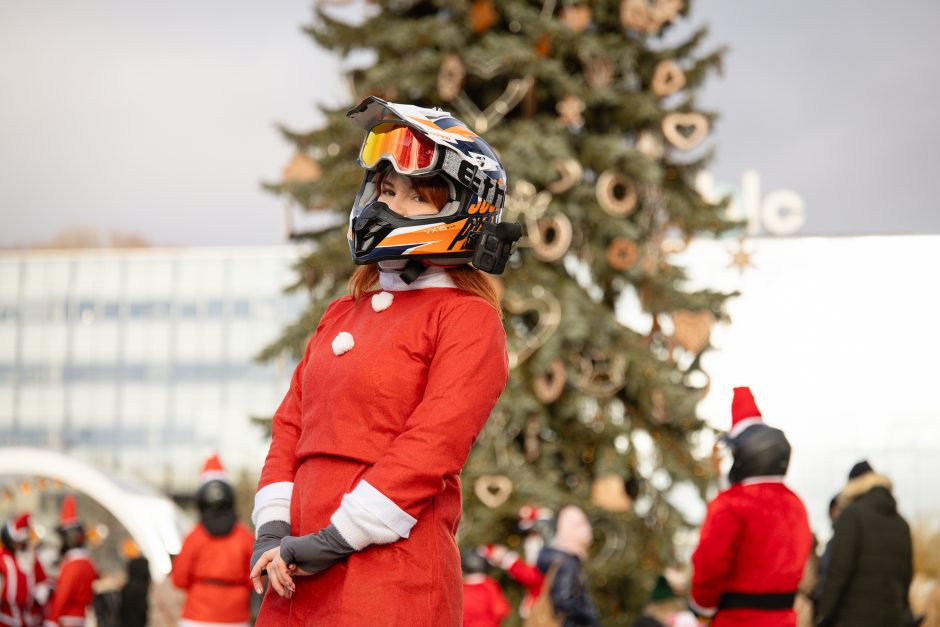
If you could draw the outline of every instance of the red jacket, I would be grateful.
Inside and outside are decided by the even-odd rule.
[[[481,298],[448,286],[387,293],[374,302],[370,293],[356,302],[347,296],[332,303],[323,316],[273,421],[273,438],[260,480],[256,507],[267,488],[289,485],[289,518],[294,536],[316,532],[326,526],[347,496],[364,487],[400,539],[389,544],[373,543],[317,576],[296,578],[297,590],[289,602],[268,591],[256,625],[312,624],[441,627],[460,625],[462,619],[460,558],[454,538],[461,511],[460,470],[507,381],[508,371],[504,330],[497,311]],[[341,338],[355,342],[345,353]]]
[[[62,627],[70,627],[83,625],[86,607],[91,604],[94,596],[92,586],[98,575],[86,549],[78,548],[67,551],[63,558],[52,599],[51,608],[46,620]]]
[[[463,614],[463,627],[499,627],[500,623],[509,613],[511,608],[498,583],[489,577],[483,577],[482,580],[470,583],[465,579],[463,586],[464,603]]]
[[[701,615],[714,615],[711,627],[794,627],[797,619],[793,610],[719,609],[722,594],[729,593],[763,594],[770,593],[792,593],[796,591],[811,548],[812,539],[805,508],[800,499],[784,485],[780,477],[737,483],[718,495],[708,506],[707,514],[701,530],[699,544],[692,557],[693,571],[691,587],[691,604]]]
[[[173,585],[186,591],[186,599],[182,613],[182,619],[211,623],[245,623],[249,620],[251,584],[249,578],[249,564],[255,537],[242,523],[236,523],[231,532],[224,536],[212,536],[202,524],[198,524],[184,540],[180,553],[174,558],[172,574]]]
[[[540,571],[537,567],[526,562],[517,555],[511,554],[510,555],[506,569],[509,574],[526,589],[526,593],[520,605],[520,613],[523,617],[527,617],[540,593],[544,582],[545,574]]]

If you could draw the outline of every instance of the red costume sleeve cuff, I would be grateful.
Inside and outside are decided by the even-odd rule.
[[[293,482],[277,482],[266,485],[257,492],[255,498],[255,503],[251,518],[256,531],[265,523],[273,521],[282,521],[290,524],[290,510]]]

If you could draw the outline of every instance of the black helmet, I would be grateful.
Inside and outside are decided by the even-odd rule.
[[[486,573],[489,567],[485,558],[475,549],[466,549],[461,552],[461,566],[463,574],[479,574]]]
[[[387,260],[438,260],[446,264],[461,264],[473,261],[475,266],[488,272],[501,273],[504,265],[475,254],[489,233],[493,251],[497,241],[507,241],[504,257],[518,235],[511,224],[497,229],[506,193],[506,174],[499,157],[487,143],[463,123],[443,110],[389,102],[371,96],[346,113],[354,124],[367,131],[359,156],[359,163],[365,170],[363,181],[351,211],[347,236],[353,261],[358,265]],[[428,216],[406,217],[399,215],[377,200],[380,191],[376,185],[378,175],[390,168],[408,177],[441,177],[449,187],[449,200],[438,213]]]
[[[235,498],[234,490],[228,482],[217,479],[213,479],[202,484],[197,491],[196,500],[201,522],[213,536],[223,536],[228,534],[234,526],[236,519],[234,510]]]
[[[748,478],[764,476],[783,476],[787,472],[791,451],[791,447],[783,431],[761,423],[757,423],[748,427],[733,438],[728,438],[727,442],[733,456],[733,462],[728,478],[732,484],[738,483]]]

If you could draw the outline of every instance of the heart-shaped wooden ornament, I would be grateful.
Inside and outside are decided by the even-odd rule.
[[[671,113],[665,116],[662,122],[663,134],[672,145],[681,150],[690,150],[696,146],[705,138],[709,131],[709,121],[702,113],[691,112],[693,113]]]
[[[503,475],[482,475],[475,481],[474,488],[475,493],[481,502],[488,507],[493,508],[498,507],[507,501],[513,490],[513,483],[509,478]]]
[[[708,344],[712,327],[716,321],[713,313],[707,310],[692,311],[684,310],[674,311],[672,316],[675,329],[673,336],[677,343],[686,350],[696,354],[702,351]]]
[[[467,95],[465,91],[461,91],[453,100],[455,107],[469,123],[477,133],[483,133],[503,119],[508,113],[520,103],[529,91],[534,83],[534,78],[529,75],[522,78],[509,80],[505,89],[497,98],[482,109]],[[473,73],[474,66],[468,63],[466,67],[467,73]]]
[[[529,295],[508,294],[504,302],[505,309],[509,314],[507,340],[507,349],[510,368],[515,368],[544,345],[560,326],[561,316],[561,303],[541,286],[534,286]]]

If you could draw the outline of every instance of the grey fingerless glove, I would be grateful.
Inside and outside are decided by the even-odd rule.
[[[289,523],[275,520],[263,524],[258,530],[257,538],[254,544],[250,560],[250,569],[253,570],[255,565],[263,553],[278,546],[285,537],[289,536],[291,531]]]
[[[286,564],[294,563],[302,570],[312,574],[320,572],[325,570],[335,563],[340,561],[355,551],[343,538],[332,523],[317,533],[298,537],[290,536],[284,538],[280,543],[280,555]]]

